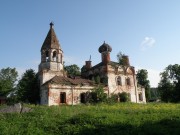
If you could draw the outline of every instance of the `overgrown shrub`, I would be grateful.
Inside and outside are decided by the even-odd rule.
[[[94,88],[92,94],[91,92],[92,102],[96,103],[101,102],[105,102],[107,98],[107,94],[103,92],[105,91],[104,90],[102,86],[97,86],[99,87]]]
[[[124,92],[120,93],[119,92],[120,102],[126,102],[130,101],[130,98],[128,93]]]
[[[111,103],[109,104],[117,103],[119,100],[119,95],[117,94],[112,94],[111,96],[107,98],[106,103]]]

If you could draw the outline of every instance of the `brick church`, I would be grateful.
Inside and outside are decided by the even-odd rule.
[[[48,33],[42,45],[41,50],[41,62],[39,65],[38,73],[40,82],[40,104],[45,105],[59,105],[63,104],[72,105],[83,103],[85,99],[86,93],[90,93],[97,85],[91,80],[96,77],[99,77],[101,83],[104,87],[104,91],[109,98],[113,94],[125,92],[129,94],[130,100],[131,102],[140,103],[145,103],[146,101],[145,93],[145,89],[137,86],[136,76],[134,67],[130,65],[128,56],[122,56],[126,59],[127,63],[124,67],[118,63],[111,61],[110,56],[111,50],[112,52],[112,47],[105,42],[100,46],[98,50],[102,58],[101,62],[94,66],[91,65],[91,61],[85,61],[85,65],[82,68],[81,77],[75,77],[71,78],[67,77],[66,73],[63,66],[64,56],[62,48],[58,40],[54,30],[54,24],[50,22],[50,28]]]

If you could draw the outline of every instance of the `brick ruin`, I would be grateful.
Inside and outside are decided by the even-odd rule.
[[[128,56],[124,56],[126,60],[126,65],[123,66],[116,62],[111,61],[110,54],[112,50],[111,46],[104,42],[99,48],[99,53],[101,53],[101,62],[94,66],[91,65],[91,61],[85,61],[85,65],[82,68],[81,77],[77,77],[71,78],[67,77],[66,72],[64,72],[63,63],[64,56],[63,51],[55,33],[54,28],[54,24],[50,22],[50,28],[48,33],[41,48],[41,62],[39,65],[38,73],[40,82],[40,104],[49,105],[60,105],[62,104],[73,105],[81,103],[85,103],[84,102],[87,96],[92,90],[94,88],[98,86],[92,81],[95,77],[99,77],[101,83],[104,87],[104,91],[109,97],[110,95],[125,92],[129,94],[131,102],[140,103],[145,103],[146,101],[145,92],[144,88],[137,86],[136,76],[134,67],[130,65]]]

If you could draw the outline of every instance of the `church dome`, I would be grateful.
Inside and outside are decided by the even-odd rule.
[[[101,53],[107,51],[111,52],[112,50],[111,46],[109,44],[105,43],[105,40],[104,43],[100,46],[98,51]]]

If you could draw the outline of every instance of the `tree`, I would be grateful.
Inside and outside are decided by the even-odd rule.
[[[160,99],[160,93],[157,87],[155,88],[151,87],[153,88],[150,88],[151,101],[158,101],[156,100]]]
[[[75,64],[67,66],[66,67],[65,65],[64,70],[67,72],[68,76],[78,76],[82,73],[80,73],[80,68]]]
[[[162,73],[160,73],[161,78],[160,82],[158,86],[158,90],[160,91],[161,99],[162,101],[169,102],[179,102],[180,100],[180,65],[176,64],[172,65],[170,65],[167,67],[165,69]]]
[[[9,68],[4,68],[0,70],[0,95],[3,95],[4,96],[11,92],[15,89],[15,82],[17,81],[18,73],[15,68],[13,68],[7,67]]]
[[[93,102],[97,102],[95,103],[100,102],[105,102],[107,98],[107,94],[103,92],[105,91],[104,90],[102,86],[97,86],[99,87],[94,88],[92,93],[90,94],[92,94],[92,98]]]
[[[36,104],[39,100],[39,88],[38,77],[33,69],[29,69],[27,70],[26,70],[24,74],[23,74],[21,79],[19,81],[17,87],[17,95],[19,100],[25,102],[30,103],[34,103]]]
[[[130,65],[129,62],[128,56],[124,54],[121,52],[120,51],[117,55],[117,60],[120,65],[125,66],[129,66]]]
[[[141,69],[137,71],[137,73],[136,77],[139,85],[143,86],[145,89],[146,100],[149,101],[150,97],[150,81],[148,79],[148,74],[147,70],[143,69]]]

